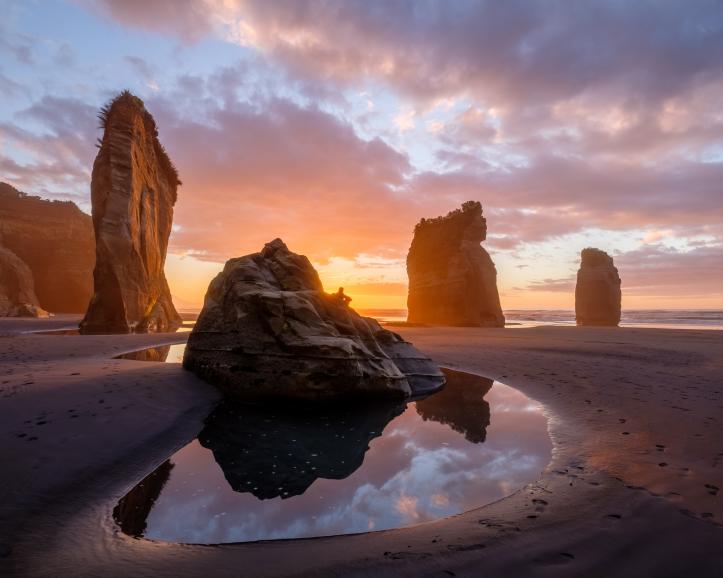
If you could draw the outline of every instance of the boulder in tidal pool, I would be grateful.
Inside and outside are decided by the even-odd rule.
[[[621,281],[617,269],[614,265],[613,260],[606,252],[593,248],[587,248],[581,251],[581,265],[577,275],[575,295],[576,324],[584,326],[616,326],[620,323],[621,311]]]
[[[334,401],[358,398],[387,398],[398,399],[434,392],[444,384],[444,377],[436,365],[398,335],[381,327],[377,321],[357,314],[340,295],[325,293],[316,271],[306,257],[291,252],[279,238],[265,245],[261,252],[229,260],[222,271],[210,284],[202,311],[190,335],[184,356],[184,366],[232,397],[249,401],[299,400],[318,401]]]
[[[408,306],[408,322],[421,324],[466,326],[504,327],[505,321],[501,308],[496,281],[496,269],[488,253],[480,244],[486,238],[487,228],[480,202],[470,201],[445,216],[429,219],[423,219],[416,225],[413,239],[407,258],[407,270],[409,279]]]

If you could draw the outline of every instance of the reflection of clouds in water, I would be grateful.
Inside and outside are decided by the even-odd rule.
[[[343,480],[316,479],[304,494],[284,500],[278,498],[259,500],[250,494],[232,491],[211,453],[195,441],[172,458],[175,465],[170,478],[149,516],[146,537],[180,541],[209,543],[350,533],[394,527],[451,515],[497,500],[536,478],[550,459],[551,448],[546,421],[539,406],[515,390],[497,383],[486,396],[492,410],[485,443],[472,443],[449,425],[422,419],[412,404],[386,427],[384,435],[371,441],[362,466]]]
[[[406,495],[401,495],[396,501],[395,506],[395,510],[409,521],[414,521],[418,520],[420,516],[417,510],[417,498]]]

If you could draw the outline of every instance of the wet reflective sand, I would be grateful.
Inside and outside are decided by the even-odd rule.
[[[183,359],[183,355],[186,345],[185,343],[171,345],[161,346],[134,351],[117,356],[116,359],[130,359],[140,361],[150,361],[174,363],[181,363]]]
[[[452,515],[496,500],[535,480],[550,460],[551,444],[541,407],[516,390],[498,382],[459,372],[447,371],[448,385],[443,391],[424,400],[403,404],[388,404],[309,412],[255,408],[222,403],[209,416],[199,437],[168,459],[120,502],[113,515],[125,533],[152,539],[197,543],[217,543],[344,534],[398,527]]]

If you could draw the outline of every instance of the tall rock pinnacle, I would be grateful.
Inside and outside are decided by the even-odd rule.
[[[489,255],[480,245],[488,233],[480,202],[470,201],[445,216],[432,219],[422,219],[415,227],[414,236],[407,258],[407,270],[409,279],[408,308],[408,322],[443,325],[503,327],[505,322],[500,303],[496,282],[496,269]]]
[[[613,260],[606,252],[593,248],[586,248],[581,251],[581,265],[577,275],[577,281],[575,293],[576,325],[601,326],[616,326],[620,323],[621,311],[621,281],[617,269],[614,265]]]
[[[96,240],[96,262],[94,272],[94,295],[81,325],[82,333],[109,332],[144,332],[165,331],[176,328],[182,322],[173,305],[164,272],[164,266],[179,182],[176,170],[159,140],[155,122],[141,100],[125,90],[103,108],[100,115],[104,132],[93,167],[91,187],[92,214]]]

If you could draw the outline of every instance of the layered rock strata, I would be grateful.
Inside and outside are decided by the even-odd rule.
[[[104,133],[93,168],[91,187],[92,212],[96,241],[96,263],[94,271],[94,295],[81,326],[82,333],[115,332],[145,332],[168,331],[179,327],[181,320],[173,305],[164,272],[164,266],[179,182],[177,172],[159,140],[155,122],[141,100],[125,91],[100,112]]]
[[[409,282],[408,305],[408,323],[439,325],[503,327],[505,322],[500,303],[496,281],[497,273],[493,262],[486,250],[479,244],[486,239],[487,227],[480,202],[469,201],[463,204],[461,209],[450,212],[445,216],[432,219],[422,219],[415,228],[413,240],[407,258],[407,269]]]
[[[316,271],[306,257],[291,252],[279,238],[266,245],[261,252],[229,260],[222,271],[210,284],[202,311],[190,335],[184,357],[184,367],[220,388],[227,395],[249,401],[288,400],[331,401],[358,398],[404,398],[433,392],[443,385],[445,379],[436,365],[398,335],[382,328],[376,320],[360,316],[337,294],[326,294]]]
[[[0,317],[47,317],[48,313],[41,308],[35,293],[32,274],[29,268],[20,258],[7,248],[0,247]]]
[[[575,292],[575,308],[577,325],[588,326],[616,326],[620,323],[621,311],[621,280],[612,258],[606,252],[593,248],[587,248],[581,251],[581,264],[577,274],[577,280]]]
[[[70,201],[51,201],[22,193],[6,183],[0,183],[0,244],[15,253],[30,269],[39,305],[44,309],[56,313],[85,313],[93,293],[93,269],[95,261],[95,246],[92,219]]]

